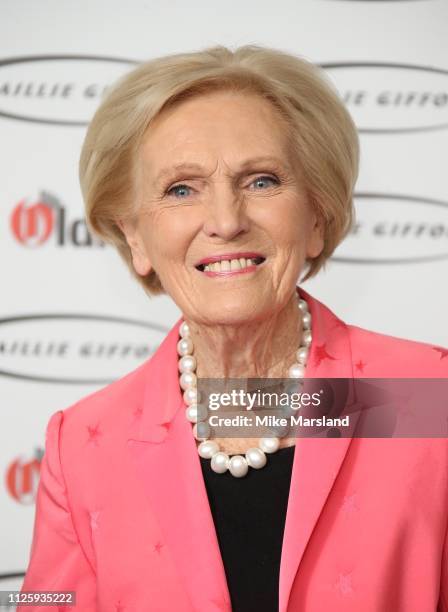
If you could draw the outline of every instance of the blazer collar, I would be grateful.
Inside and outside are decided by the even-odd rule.
[[[146,381],[144,386],[143,409],[129,436],[128,445],[149,498],[194,609],[231,612],[231,604],[221,555],[191,425],[185,417],[183,400],[178,381],[178,367],[177,342],[182,316],[172,328],[156,352],[144,367]],[[279,612],[286,612],[292,586],[313,530],[339,471],[351,441],[350,437],[337,438],[297,438],[292,471],[281,558],[279,586]],[[306,377],[335,378],[353,378],[351,350],[347,326],[323,304],[300,287],[296,290],[308,303],[312,318],[313,340],[306,370]],[[351,428],[356,425],[356,413],[351,420]]]

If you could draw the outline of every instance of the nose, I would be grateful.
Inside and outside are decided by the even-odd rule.
[[[244,233],[249,230],[249,219],[247,213],[245,199],[235,192],[231,185],[224,181],[216,185],[206,207],[206,213],[204,221],[203,230],[208,237],[219,237],[226,241],[230,241],[243,232]]]

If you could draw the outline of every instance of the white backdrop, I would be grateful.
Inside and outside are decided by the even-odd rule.
[[[1,177],[0,254],[1,276],[0,325],[0,473],[0,589],[19,588],[28,559],[34,512],[34,500],[48,416],[131,369],[153,352],[180,313],[168,297],[147,298],[112,249],[92,240],[85,228],[76,168],[86,125],[107,86],[136,63],[155,56],[214,45],[264,44],[295,53],[323,66],[336,84],[359,128],[362,151],[356,201],[358,225],[322,274],[303,286],[348,322],[382,332],[447,346],[448,194],[446,167],[448,136],[448,1],[444,0],[248,0],[237,2],[122,0],[3,0],[0,4],[0,157]]]

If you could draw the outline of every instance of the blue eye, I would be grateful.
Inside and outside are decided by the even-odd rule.
[[[256,178],[251,184],[258,184],[258,185],[266,182],[267,181],[272,183],[276,185],[278,185],[278,181],[276,178],[269,176],[260,176]]]
[[[179,185],[174,185],[174,186],[167,190],[166,194],[168,195],[172,194],[176,196],[180,196],[180,199],[183,199],[183,196],[187,195],[191,195],[189,193],[185,194],[186,193],[183,194],[176,190],[182,190],[183,192],[190,190],[190,187],[184,184],[177,184]]]

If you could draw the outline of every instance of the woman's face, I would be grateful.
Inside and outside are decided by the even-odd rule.
[[[265,318],[285,304],[297,282],[307,257],[316,257],[324,247],[321,232],[307,198],[298,167],[294,169],[288,150],[285,130],[275,108],[267,101],[253,94],[230,92],[212,92],[186,101],[161,113],[149,127],[142,146],[138,181],[140,208],[136,220],[121,224],[132,251],[133,264],[138,274],[146,276],[152,268],[156,271],[166,292],[171,296],[187,320],[208,324],[229,324]],[[243,268],[244,262],[221,264],[221,271],[197,269],[201,260],[224,255],[226,260],[248,259],[250,254],[264,258],[262,263]]]

